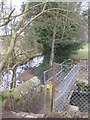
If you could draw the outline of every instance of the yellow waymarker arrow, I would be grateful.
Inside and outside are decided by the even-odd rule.
[[[46,86],[47,89],[50,89],[50,85],[48,83]]]

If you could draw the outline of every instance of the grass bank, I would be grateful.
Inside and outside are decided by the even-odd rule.
[[[72,54],[71,57],[70,55],[71,59],[79,60],[77,59],[84,59],[88,58],[88,55],[90,51],[88,48],[90,47],[90,44],[86,44],[83,48],[84,49],[80,49],[79,52],[78,50],[76,54]]]

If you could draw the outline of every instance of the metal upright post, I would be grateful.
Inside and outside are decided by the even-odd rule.
[[[71,68],[73,64],[73,60],[71,58]]]
[[[55,63],[53,63],[53,82],[52,91],[52,95],[51,108],[51,112],[54,112],[54,106],[55,94]]]

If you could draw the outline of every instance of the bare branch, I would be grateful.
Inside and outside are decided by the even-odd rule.
[[[15,9],[15,7],[10,13],[7,18],[7,19],[4,24],[1,24],[0,27],[2,27],[6,25],[11,21],[13,20],[9,18],[11,17],[11,16]]]
[[[33,8],[37,7],[46,3],[47,2],[42,2],[44,3],[40,3],[31,7],[27,10],[22,13],[21,13],[17,15],[11,16],[14,18],[18,17],[28,12]],[[6,17],[2,19],[7,19],[9,17]]]
[[[32,49],[31,50],[18,54],[13,58],[10,59],[11,62],[12,60],[17,58],[18,56],[22,56],[24,53],[25,55],[35,50]]]
[[[24,26],[20,31],[19,33],[18,31],[18,36],[26,29],[28,25],[41,15],[44,13],[43,11],[37,15]]]
[[[64,25],[62,34],[61,39],[62,41],[65,31],[65,25]],[[67,22],[68,12],[67,10],[67,16],[66,14],[67,18],[66,16],[65,22]],[[68,2],[67,5],[69,4]],[[69,6],[68,5],[68,7],[69,7]],[[63,16],[63,18],[64,18],[64,17]],[[63,21],[64,23],[64,20]]]
[[[3,60],[0,64],[0,72],[1,72],[9,56],[12,52],[14,48],[17,37],[18,36],[23,32],[30,23],[44,13],[43,9],[42,12],[41,12],[37,15],[31,20],[26,24],[27,25],[23,27],[17,35],[17,31],[20,27],[24,19],[26,14],[24,14],[16,27],[13,34],[11,41],[10,46],[6,55]],[[28,0],[27,1],[27,5],[26,3],[25,11],[27,11],[28,7]],[[46,5],[45,3],[44,7],[44,9]]]
[[[9,20],[11,16],[15,9],[16,8],[13,8],[8,16],[8,20]]]
[[[86,26],[84,26],[77,22],[73,19],[69,18],[68,16],[61,13],[60,12],[61,15],[71,21],[72,21],[79,26],[81,26],[83,28],[87,28],[89,26],[85,23]],[[50,12],[57,13],[59,12],[51,11],[47,11]],[[58,21],[60,20],[58,19],[57,19]],[[46,11],[45,10],[45,12],[46,12]]]
[[[66,11],[73,13],[75,16],[76,14],[78,18],[83,22],[83,20],[74,12],[80,13],[78,11],[70,10],[63,9],[59,8],[53,8],[45,10],[46,13],[46,11],[49,12],[51,11],[54,12],[56,11],[52,11],[55,10],[65,11],[68,12]],[[86,26],[87,27],[89,26],[84,22],[84,23]],[[65,16],[68,18],[66,15],[62,15]],[[73,21],[76,21],[74,20],[70,19]],[[56,12],[56,13],[57,13],[58,12]],[[61,13],[60,12],[60,14],[61,14]]]
[[[16,32],[20,25],[20,22],[21,24],[23,19],[24,19],[25,14],[24,14],[16,27],[13,34],[10,44],[10,46],[6,54],[6,55],[2,61],[1,60],[0,67],[0,72],[1,72],[9,56],[12,52],[14,48],[17,36],[17,33]],[[28,0],[26,5],[27,6],[28,6]],[[24,7],[26,8],[25,10],[26,12],[27,7]]]

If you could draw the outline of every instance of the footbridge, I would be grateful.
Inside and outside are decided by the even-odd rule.
[[[75,61],[73,61],[69,59],[70,60],[65,61],[60,64],[54,63],[52,68],[49,69],[44,72],[44,83],[46,87],[46,89],[49,89],[51,87],[50,93],[51,95],[51,107],[52,111],[56,111],[65,110],[67,107],[69,98],[70,98],[71,93],[74,88],[75,84],[77,80],[78,75],[80,68],[80,63]]]

